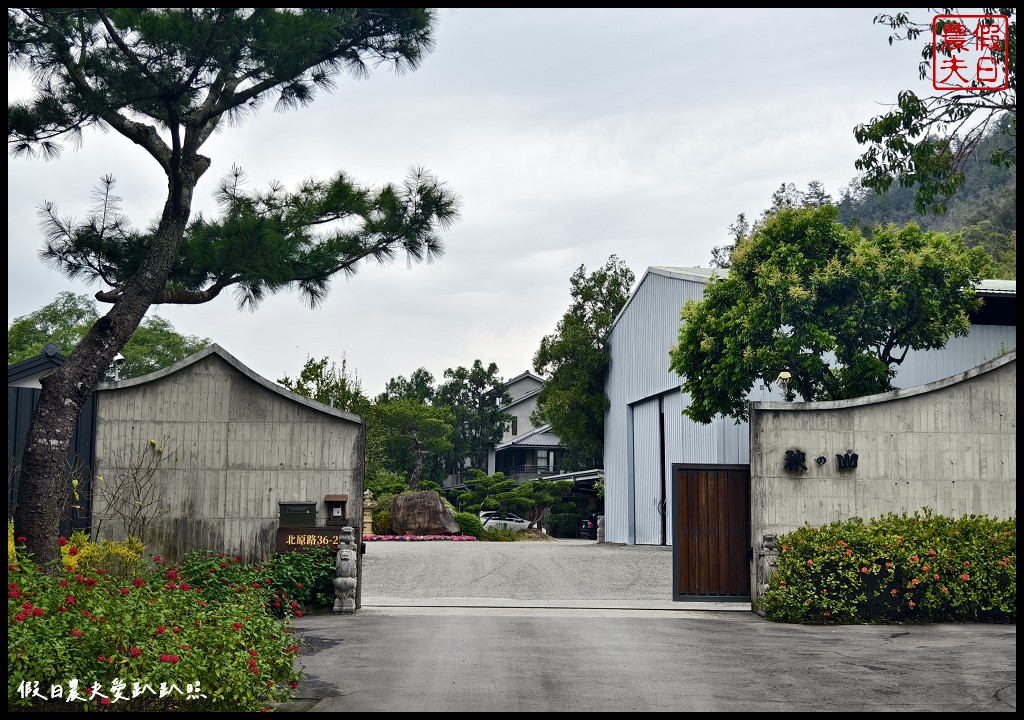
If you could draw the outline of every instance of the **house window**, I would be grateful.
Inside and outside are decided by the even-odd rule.
[[[518,417],[513,417],[511,421],[511,434],[515,437],[518,433]]]

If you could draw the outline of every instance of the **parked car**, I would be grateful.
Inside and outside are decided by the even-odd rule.
[[[580,530],[581,537],[597,540],[598,520],[600,516],[596,514],[592,514],[590,515],[586,515],[581,519]]]
[[[505,528],[511,529],[517,531],[528,529],[531,524],[530,522],[510,513],[500,513],[496,511],[481,511],[480,516],[484,529]]]

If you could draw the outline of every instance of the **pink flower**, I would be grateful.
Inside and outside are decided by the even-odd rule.
[[[813,560],[812,559],[808,559],[806,563],[809,566],[813,566],[814,564]]]
[[[968,574],[965,573],[960,576],[963,581],[967,582],[970,578]]]
[[[861,571],[863,574],[867,574],[869,571],[867,567],[866,566],[862,566]]]

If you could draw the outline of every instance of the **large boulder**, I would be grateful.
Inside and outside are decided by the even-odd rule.
[[[436,491],[425,491],[412,493],[404,493],[394,497],[390,512],[391,531],[397,535],[432,535],[455,534],[460,533],[460,528]]]

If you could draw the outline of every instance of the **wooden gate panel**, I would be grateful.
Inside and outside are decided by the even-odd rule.
[[[749,468],[745,466],[702,466],[673,464],[674,496],[678,505],[674,508],[674,599],[749,600]]]

